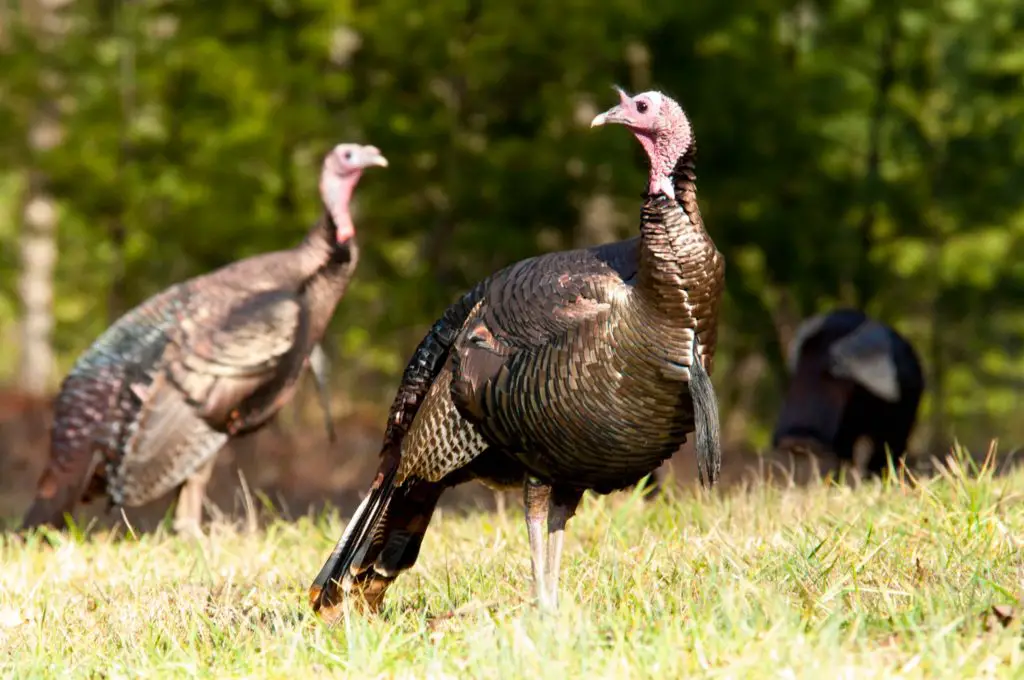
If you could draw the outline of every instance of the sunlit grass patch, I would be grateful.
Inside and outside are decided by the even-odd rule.
[[[373,619],[355,617],[330,629],[314,617],[306,604],[306,589],[344,525],[337,513],[290,522],[276,521],[262,531],[216,523],[200,541],[162,533],[120,538],[100,532],[50,548],[35,536],[0,547],[0,663],[6,677],[183,675],[305,677],[315,673],[367,677],[690,677],[970,677],[989,673],[1010,678],[1022,660],[1020,623],[986,628],[984,615],[995,605],[1016,605],[1024,573],[1018,538],[1024,534],[1024,475],[969,475],[956,465],[935,478],[916,485],[874,482],[854,488],[818,485],[796,490],[763,485],[708,495],[683,488],[647,506],[636,494],[586,498],[567,535],[560,612],[547,617],[531,606],[527,542],[520,512],[470,514],[438,512],[416,567],[397,581],[383,616]]]

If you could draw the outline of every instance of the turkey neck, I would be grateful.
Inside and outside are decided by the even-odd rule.
[[[686,153],[678,159],[672,174],[676,196],[674,200],[662,194],[647,194],[641,216],[639,257],[636,292],[654,309],[669,319],[676,320],[689,327],[693,326],[693,314],[687,289],[699,282],[693,279],[700,276],[709,252],[714,252],[715,247],[704,228],[696,197],[695,145],[691,143]]]
[[[321,339],[338,303],[343,295],[357,265],[359,252],[355,234],[340,243],[335,239],[336,225],[330,215],[326,213],[294,251],[297,255],[303,280],[301,287],[310,309],[310,347]]]

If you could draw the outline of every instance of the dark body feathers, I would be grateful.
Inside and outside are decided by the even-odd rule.
[[[171,287],[125,314],[81,356],[63,383],[55,404],[55,417],[51,437],[51,457],[39,483],[36,500],[24,518],[25,529],[44,524],[58,525],[79,500],[88,501],[98,494],[106,494],[113,505],[140,506],[174,489],[211,461],[229,437],[253,431],[266,424],[291,397],[313,346],[318,343],[350,278],[358,253],[354,238],[338,244],[332,219],[325,216],[297,248],[253,257]]]
[[[436,502],[445,488],[476,478],[496,487],[522,485],[529,478],[551,486],[554,501],[564,498],[570,515],[584,488],[606,493],[636,483],[676,451],[694,427],[694,404],[688,383],[697,350],[707,375],[713,364],[719,302],[724,280],[724,261],[704,229],[697,205],[692,146],[675,168],[676,198],[648,194],[641,215],[641,237],[590,248],[542,255],[513,264],[489,277],[446,311],[413,354],[392,408],[378,476],[310,590],[311,605],[330,619],[345,592],[358,592],[373,609],[379,607],[390,581],[414,563]],[[717,474],[717,437],[707,466],[712,482]]]

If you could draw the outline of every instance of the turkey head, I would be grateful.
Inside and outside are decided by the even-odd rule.
[[[344,243],[354,236],[354,228],[349,209],[349,203],[353,190],[365,168],[373,166],[387,167],[388,163],[386,159],[376,147],[345,143],[337,145],[325,158],[320,180],[320,190],[322,199],[334,223],[337,243]]]

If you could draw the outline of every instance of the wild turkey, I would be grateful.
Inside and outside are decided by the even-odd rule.
[[[389,583],[414,564],[435,506],[444,489],[474,478],[497,487],[523,485],[536,595],[541,605],[555,607],[563,531],[586,488],[603,494],[635,484],[675,452],[694,429],[701,482],[715,483],[720,465],[717,406],[709,377],[715,344],[719,301],[724,279],[724,260],[705,231],[696,199],[693,141],[690,124],[676,101],[652,91],[631,98],[619,89],[620,104],[595,118],[591,126],[617,122],[631,129],[651,158],[650,182],[641,214],[640,237],[591,248],[543,255],[513,264],[483,281],[446,311],[420,344],[407,367],[390,414],[377,478],[309,591],[312,607],[328,620],[337,616],[343,596],[356,594],[372,610],[378,610]]]
[[[183,484],[174,524],[179,531],[197,529],[204,491],[217,452],[231,437],[255,431],[268,422],[291,397],[307,363],[314,363],[314,375],[322,372],[318,357],[309,355],[319,343],[357,264],[358,252],[348,201],[365,167],[388,165],[376,147],[341,143],[325,159],[319,185],[326,212],[297,247],[252,257],[168,288],[124,315],[77,360],[56,398],[50,460],[38,484],[36,499],[23,520],[23,528],[61,524],[64,513],[71,512],[76,504],[105,494],[114,506],[139,506]]]
[[[854,309],[840,309],[805,320],[797,330],[788,352],[787,366],[792,377],[773,435],[773,444],[777,449],[816,454],[832,452],[842,461],[852,464],[857,440],[864,436],[871,440],[871,453],[867,463],[868,474],[879,475],[887,468],[886,447],[897,462],[904,456],[924,387],[924,376],[918,356],[909,342],[893,329]]]

